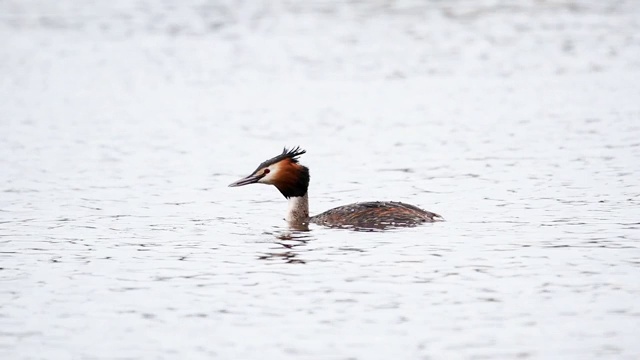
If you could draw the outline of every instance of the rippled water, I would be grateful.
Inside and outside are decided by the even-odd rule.
[[[640,7],[638,2],[493,1],[369,2],[165,2],[155,5],[140,1],[8,1],[0,2],[0,329],[0,359],[168,358],[283,359],[514,359],[639,359],[640,307],[640,181]],[[309,151],[300,160],[311,168],[311,213],[353,201],[394,200],[409,202],[443,215],[447,222],[406,229],[367,233],[312,227],[308,233],[289,230],[282,219],[287,205],[276,189],[264,186],[226,187],[286,146],[300,145]]]

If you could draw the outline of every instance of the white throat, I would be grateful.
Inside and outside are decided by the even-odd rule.
[[[297,224],[308,223],[309,217],[308,192],[304,196],[300,197],[293,197],[289,198],[288,203],[288,209],[285,220],[290,223]]]

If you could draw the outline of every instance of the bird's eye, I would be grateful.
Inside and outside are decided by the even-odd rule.
[[[263,174],[265,175],[270,173],[270,168],[269,170],[268,168],[264,170]]]

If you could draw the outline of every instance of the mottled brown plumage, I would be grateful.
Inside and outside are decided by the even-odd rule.
[[[423,210],[415,206],[399,202],[361,202],[334,208],[310,218],[311,223],[334,227],[352,227],[357,229],[361,228],[382,229],[390,227],[413,226],[423,223],[437,221],[443,219],[437,214]]]

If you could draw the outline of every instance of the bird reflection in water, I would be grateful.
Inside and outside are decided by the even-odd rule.
[[[258,259],[263,260],[279,260],[286,263],[297,264],[304,264],[307,262],[302,259],[299,256],[301,252],[300,249],[306,245],[308,241],[312,239],[307,225],[301,228],[290,228],[286,230],[281,230],[271,234],[275,236],[274,244],[279,246],[277,248],[273,249],[274,251],[263,253],[258,256]]]

